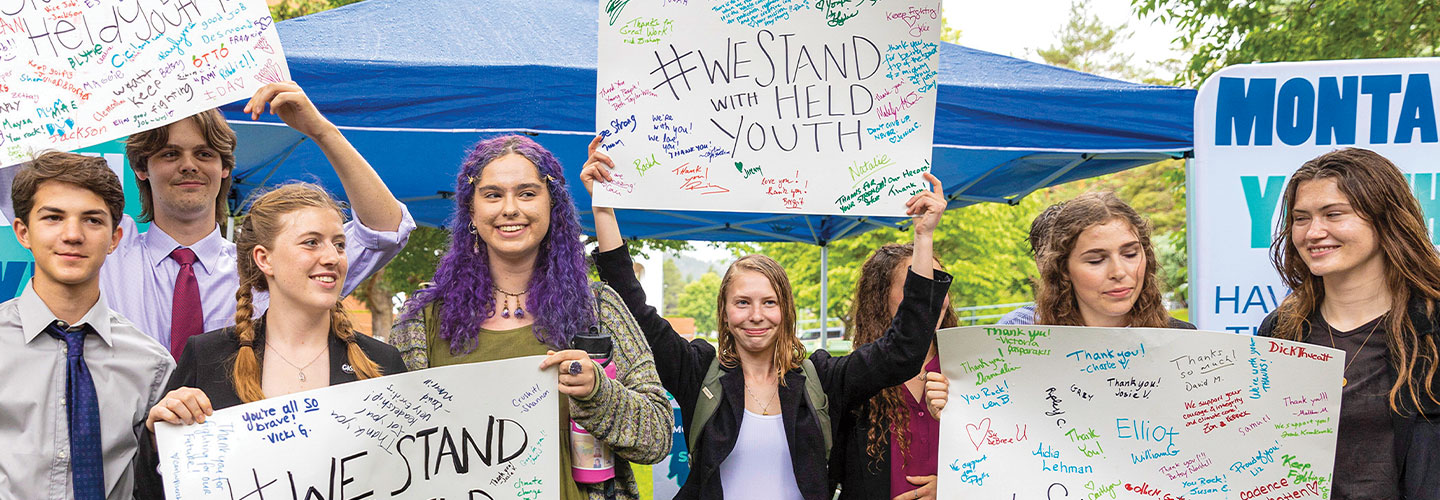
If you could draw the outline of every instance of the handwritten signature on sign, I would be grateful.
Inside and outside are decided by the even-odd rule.
[[[704,195],[727,193],[731,191],[727,188],[711,183],[709,179],[709,167],[691,164],[687,162],[678,167],[672,169],[672,172],[685,179],[680,187],[681,190],[690,191],[697,191]]]

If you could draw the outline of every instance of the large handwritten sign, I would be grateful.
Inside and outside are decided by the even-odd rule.
[[[288,80],[289,72],[265,1],[257,0],[0,0],[0,167],[24,162],[43,149],[73,150],[164,125],[201,111],[247,97],[265,83]]]
[[[616,180],[596,191],[597,204],[616,207],[861,215],[902,215],[907,198],[928,187],[920,175],[929,170],[937,87],[941,1],[933,0],[872,2],[837,0],[724,0],[701,2],[681,0],[608,0],[600,3],[597,85],[597,129],[605,138],[604,150],[617,160]]]
[[[344,384],[265,400],[218,411],[203,424],[187,426],[156,425],[167,499],[192,499],[287,498],[335,498],[559,499],[559,403],[555,372],[536,369],[542,357],[535,356],[499,361],[437,368]]]
[[[1223,333],[1160,329],[1112,329],[1036,326],[958,327],[939,332],[943,371],[950,382],[949,402],[941,419],[940,498],[982,498],[1081,499],[1119,498],[1272,500],[1330,498],[1340,403],[1344,352],[1315,345]]]

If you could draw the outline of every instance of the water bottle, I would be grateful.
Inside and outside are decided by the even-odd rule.
[[[572,419],[570,423],[570,438],[572,457],[572,474],[577,483],[590,484],[601,483],[615,477],[614,456],[608,445],[596,438]],[[602,334],[596,326],[591,326],[587,333],[578,335],[572,340],[572,348],[587,351],[591,360],[596,362],[603,368],[605,375],[612,379],[616,378],[616,367],[610,360],[613,344],[609,334]]]

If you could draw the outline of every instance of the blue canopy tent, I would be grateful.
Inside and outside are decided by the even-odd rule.
[[[441,226],[450,214],[455,173],[468,147],[485,136],[525,132],[555,153],[575,180],[595,131],[597,7],[595,0],[500,0],[440,2],[425,0],[369,0],[276,24],[293,77],[328,118],[338,125],[422,224]],[[931,171],[945,183],[950,208],[981,202],[1014,202],[1039,188],[1180,156],[1192,149],[1193,90],[1129,83],[948,44],[940,49],[939,85]],[[792,241],[822,245],[822,275],[827,242],[905,221],[901,218],[646,210],[620,210],[625,237],[721,241]],[[242,113],[242,100],[223,109],[240,138],[235,176],[238,199],[256,187],[291,179],[317,180],[339,193],[339,182],[318,148],[268,114],[258,124]],[[593,229],[587,193],[575,189],[585,227]]]

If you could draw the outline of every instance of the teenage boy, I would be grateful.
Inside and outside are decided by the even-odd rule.
[[[134,134],[127,141],[126,154],[137,179],[142,207],[140,222],[152,222],[148,232],[136,232],[135,221],[126,216],[121,224],[126,236],[102,273],[101,285],[115,308],[163,345],[178,359],[188,337],[235,324],[238,283],[236,246],[225,238],[220,226],[228,215],[227,202],[235,160],[236,137],[218,110],[209,110],[163,127]],[[356,217],[345,225],[349,268],[342,292],[346,294],[399,253],[415,225],[407,209],[391,193],[375,171],[332,123],[323,117],[297,84],[285,81],[260,87],[244,109],[256,119],[269,103],[271,112],[317,145],[335,169]],[[257,311],[264,311],[269,299],[263,292],[255,295]]]
[[[53,151],[39,157],[18,172],[12,183],[15,238],[34,255],[34,277],[19,296],[0,305],[0,437],[6,449],[0,456],[0,498],[101,500],[132,498],[135,474],[133,465],[147,410],[159,400],[174,363],[166,349],[109,307],[98,276],[107,256],[121,240],[124,230],[117,225],[124,206],[122,185],[103,159]]]

